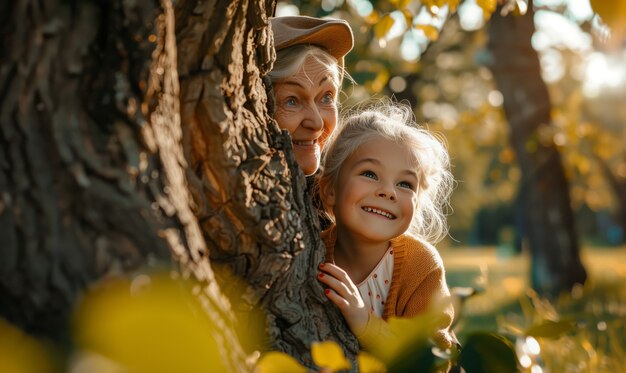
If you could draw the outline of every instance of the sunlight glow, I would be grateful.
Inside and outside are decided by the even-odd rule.
[[[400,36],[404,34],[407,29],[407,25],[405,17],[401,11],[395,11],[389,14],[395,21],[393,25],[387,34],[385,39],[390,40]]]
[[[587,61],[585,77],[583,84],[583,92],[586,97],[592,98],[597,97],[604,88],[617,88],[624,84],[625,70],[622,60],[624,59],[618,57],[609,59],[604,53],[595,52],[590,55]]]
[[[349,4],[354,8],[361,17],[365,17],[372,13],[374,9],[374,8],[371,2],[367,0],[348,0]]]
[[[400,49],[402,58],[407,61],[415,61],[419,60],[421,54],[421,50],[418,37],[415,32],[412,30],[404,34]]]
[[[487,98],[490,105],[494,107],[500,107],[503,103],[503,96],[501,92],[497,90],[494,90],[490,91]]]
[[[588,0],[578,0],[574,1],[570,1],[568,5],[568,13],[572,15],[572,17],[578,21],[586,21],[591,19],[594,15],[592,8]]]
[[[322,9],[327,12],[330,12],[339,7],[343,4],[344,0],[322,0],[321,5]]]
[[[421,8],[419,13],[415,16],[413,24],[431,25],[441,30],[447,18],[448,14],[448,6],[443,6],[445,7],[440,8],[436,16],[434,16],[424,7]]]
[[[548,49],[543,52],[540,56],[540,62],[542,67],[541,72],[543,78],[546,83],[550,83],[559,81],[565,74],[565,68],[563,59],[562,54],[558,51],[554,49]]]
[[[526,339],[526,343],[527,349],[529,354],[536,355],[540,354],[541,349],[539,344],[537,340],[533,337],[527,337]]]
[[[544,6],[549,7],[556,7],[562,5],[564,5],[569,0],[534,0],[534,3],[533,1],[535,7],[540,7]]]
[[[531,366],[532,362],[531,358],[527,355],[524,354],[524,355],[519,356],[520,365],[522,365],[522,367],[527,368]]]
[[[394,77],[390,79],[389,84],[390,89],[395,93],[402,92],[406,89],[407,85],[406,81],[403,77],[399,76],[394,76]]]
[[[542,51],[548,48],[564,48],[576,51],[583,51],[591,49],[592,40],[590,35],[586,33],[574,22],[561,15],[554,12],[540,10],[535,13],[536,34],[530,39],[535,50]]]
[[[277,17],[282,16],[295,16],[300,14],[299,8],[296,6],[292,4],[287,4],[283,2],[279,2],[276,6],[276,15]]]
[[[460,19],[460,23],[462,28],[467,31],[474,31],[480,29],[484,24],[484,18],[482,9],[476,4],[475,0],[465,0],[459,8],[458,12]]]

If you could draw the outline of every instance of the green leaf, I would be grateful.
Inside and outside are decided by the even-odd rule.
[[[576,325],[574,321],[570,320],[560,321],[553,321],[547,320],[537,325],[533,325],[525,331],[525,335],[535,337],[557,339],[566,333],[573,330]]]
[[[517,372],[517,358],[511,343],[503,337],[494,333],[477,332],[469,336],[461,351],[459,361],[461,366],[469,373],[510,373]]]
[[[389,364],[389,373],[399,373],[422,372],[430,372],[434,366],[436,358],[432,351],[432,347],[427,343],[424,342],[420,343],[419,342],[409,348],[407,348]]]

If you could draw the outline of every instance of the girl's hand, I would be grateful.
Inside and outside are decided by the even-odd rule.
[[[329,287],[325,291],[327,297],[337,306],[344,317],[353,333],[357,335],[364,331],[369,319],[369,312],[366,308],[357,287],[343,269],[331,263],[322,263],[319,268],[322,271],[318,273],[318,280]]]

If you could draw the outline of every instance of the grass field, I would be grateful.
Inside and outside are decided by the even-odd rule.
[[[441,253],[446,267],[449,286],[470,286],[480,289],[480,293],[468,299],[463,308],[462,316],[455,329],[461,341],[469,334],[475,331],[494,331],[505,335],[515,342],[518,355],[525,370],[529,372],[625,372],[626,321],[626,247],[582,249],[581,257],[589,275],[588,283],[568,296],[551,303],[538,298],[529,289],[529,257],[524,254],[515,256],[492,247],[484,248],[444,249]],[[530,341],[525,335],[527,328],[545,321],[571,320],[576,326],[555,338],[539,338]],[[528,353],[528,342],[538,346],[540,352]]]

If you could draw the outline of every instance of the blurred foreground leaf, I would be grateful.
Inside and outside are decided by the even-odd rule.
[[[332,371],[347,370],[351,368],[351,364],[344,354],[340,346],[335,341],[324,341],[326,342],[313,343],[311,347],[312,358],[316,365],[322,368],[328,368]]]
[[[52,360],[47,350],[34,338],[27,335],[2,319],[0,319],[0,371],[4,372],[19,373],[42,372],[40,373],[53,372]]]
[[[512,344],[502,336],[491,333],[478,332],[470,335],[467,339],[460,354],[460,365],[464,368],[467,373],[510,373],[517,372],[517,359]]]
[[[526,330],[525,335],[535,337],[558,339],[564,334],[573,330],[576,325],[574,321],[570,320],[560,321],[553,321],[547,320],[537,325],[533,325]]]
[[[400,318],[392,317],[388,319],[389,335],[383,336],[377,340],[375,345],[370,348],[369,352],[387,366],[389,372],[430,372],[439,359],[433,352],[432,336],[441,322],[442,313],[437,306],[425,313],[411,318]]]
[[[361,351],[357,356],[358,368],[359,373],[382,373],[387,372],[386,366],[379,360],[373,356],[365,352]]]
[[[262,356],[259,361],[256,368],[255,373],[306,373],[307,369],[298,362],[292,357],[281,352],[272,351]]]
[[[374,32],[377,39],[383,39],[387,34],[392,27],[394,25],[395,21],[389,14],[385,14],[374,26]]]
[[[430,372],[435,364],[436,357],[432,352],[432,347],[426,343],[419,343],[419,342],[406,349],[389,364],[389,373],[396,373],[425,372]]]
[[[77,311],[75,321],[75,335],[80,348],[90,353],[97,353],[134,372],[219,372],[226,371],[219,346],[216,342],[216,330],[204,313],[199,310],[196,299],[190,296],[192,290],[181,281],[174,281],[163,275],[140,275],[134,281],[116,280],[105,283],[87,294]]]
[[[390,336],[379,340],[376,347],[370,352],[375,356],[379,358],[389,366],[396,360],[402,358],[408,350],[411,354],[418,349],[426,348],[429,352],[432,347],[429,340],[436,329],[437,322],[440,318],[439,314],[434,313],[427,313],[410,318],[404,318],[390,317],[387,322],[391,333]]]

